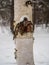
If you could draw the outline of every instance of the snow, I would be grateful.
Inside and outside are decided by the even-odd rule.
[[[49,27],[45,28],[45,26],[41,27],[43,26],[36,27],[35,25],[34,36],[35,40],[34,41],[34,45],[33,49],[34,53],[34,59],[35,65],[49,65]]]
[[[16,65],[16,60],[14,58],[14,50],[15,46],[14,42],[12,38],[12,35],[10,31],[9,27],[1,27],[0,25],[0,65]]]
[[[34,36],[35,39],[34,42],[33,50],[34,54],[34,59],[35,65],[49,65],[49,27],[45,28],[45,27],[38,26],[40,27],[35,27]],[[8,27],[4,28],[6,27],[2,27],[2,29],[0,25],[0,65],[17,65],[16,62],[16,60],[14,58],[14,51],[15,45],[13,40],[12,39],[12,35]]]

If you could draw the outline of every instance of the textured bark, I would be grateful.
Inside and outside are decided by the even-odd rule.
[[[16,49],[15,50],[15,57],[18,65],[34,65],[33,54],[33,34],[31,33],[27,33],[22,36],[18,33],[18,35],[16,39],[15,40]],[[23,20],[23,17],[27,17],[29,21],[32,21],[32,7],[29,5],[27,8],[25,5],[26,0],[14,0],[14,19],[16,22],[16,24],[22,21],[20,20]]]

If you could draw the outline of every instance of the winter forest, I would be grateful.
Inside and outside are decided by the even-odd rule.
[[[29,32],[33,33],[34,39],[33,51],[34,57],[34,61],[35,65],[49,65],[49,0],[25,0],[25,6],[28,7],[28,4],[31,5],[32,9],[32,13],[33,11],[32,15],[33,21],[32,19],[33,23],[30,21],[28,21],[28,23],[23,22],[25,23],[21,24],[22,22],[17,25],[18,26],[19,26],[18,31],[16,29],[13,33],[13,28],[14,30],[13,25],[14,21],[15,23],[14,18],[14,0],[0,0],[0,65],[18,65],[16,64],[16,60],[15,57],[16,59],[14,52],[15,54],[15,41],[14,40],[16,36],[18,33],[16,33],[19,31],[23,36],[23,34],[25,30],[25,33],[29,31]],[[26,30],[25,27],[23,24],[27,25],[28,24],[28,28],[26,25]],[[25,20],[27,20],[26,18]],[[24,30],[23,29],[24,27]]]

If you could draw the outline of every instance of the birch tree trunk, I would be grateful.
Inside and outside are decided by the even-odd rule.
[[[15,54],[16,62],[17,60],[17,65],[34,65],[33,52],[33,42],[34,42],[33,38],[33,34],[31,33],[27,33],[22,36],[19,34],[18,35],[16,39],[15,38],[15,43],[16,49],[14,50],[16,50]],[[25,1],[27,0],[14,0],[14,21],[15,19],[16,23],[19,23],[20,22],[20,18],[22,20],[23,16],[27,16],[30,21],[32,21],[32,10],[31,6],[26,7],[25,5]],[[22,18],[21,18],[21,17],[22,17]]]

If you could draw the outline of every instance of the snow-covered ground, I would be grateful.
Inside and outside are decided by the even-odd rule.
[[[12,39],[12,34],[10,32],[9,28],[1,27],[0,25],[0,65],[16,65],[16,60],[14,58],[14,51],[15,45],[13,40]]]
[[[34,59],[35,65],[49,65],[49,28],[42,27],[44,28],[40,27],[35,28],[37,27],[35,27],[34,36],[35,40],[34,41],[34,47],[33,45],[34,49],[33,47],[34,55]],[[7,28],[3,27],[1,31],[1,26],[0,28],[0,65],[17,65],[16,62],[16,60],[14,58],[14,51],[15,45],[13,40],[12,39],[12,34],[10,32],[9,28]]]
[[[39,26],[40,27],[35,27],[34,36],[35,40],[34,41],[34,49],[33,47],[34,51],[34,59],[35,65],[49,65],[49,27],[45,28],[43,25],[43,27]]]

